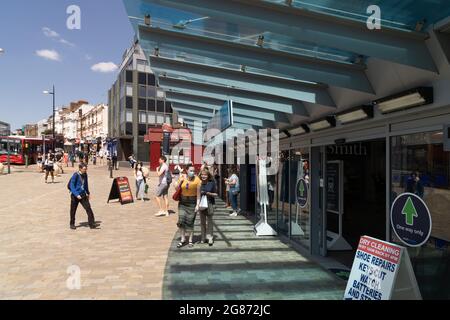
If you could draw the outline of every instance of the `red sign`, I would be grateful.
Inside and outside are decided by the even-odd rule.
[[[395,245],[392,245],[388,243],[371,238],[366,237],[362,237],[358,246],[358,250],[368,253],[379,258],[384,259],[394,264],[398,264],[401,254],[401,248]]]

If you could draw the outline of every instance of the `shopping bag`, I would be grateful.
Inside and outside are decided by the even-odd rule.
[[[148,190],[149,188],[148,184],[145,184],[145,191],[144,189],[145,194],[148,194]]]
[[[208,208],[208,201],[207,196],[202,196],[199,206],[199,210],[207,210]]]
[[[174,201],[180,201],[181,197],[181,195],[182,189],[180,184],[180,187],[177,188],[175,193],[174,193],[172,198],[173,198]]]

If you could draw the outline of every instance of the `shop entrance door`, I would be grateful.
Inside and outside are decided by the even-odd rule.
[[[375,140],[328,146],[326,150],[327,165],[326,194],[327,201],[326,210],[326,222],[328,238],[328,255],[345,265],[351,267],[355,253],[360,237],[365,235],[384,240],[386,236],[386,139]],[[339,234],[344,245],[333,246],[329,240]]]

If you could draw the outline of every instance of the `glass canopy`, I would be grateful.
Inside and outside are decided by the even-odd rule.
[[[251,28],[246,25],[231,23],[206,16],[202,16],[189,12],[157,5],[145,0],[124,0],[125,5],[131,22],[136,30],[139,24],[144,22],[144,16],[150,13],[152,26],[181,31],[188,34],[201,35],[223,40],[255,46],[261,36],[264,38],[263,43],[264,48],[306,56],[335,61],[343,63],[353,63],[358,56],[358,54],[321,46],[311,42],[304,42],[282,35],[273,33],[268,30]]]
[[[425,20],[424,29],[430,25],[439,21],[450,15],[450,1],[446,0],[291,0],[291,6],[336,16],[365,22],[368,18],[367,9],[370,5],[375,5],[380,6],[382,26],[410,30],[415,30],[417,22]],[[285,5],[290,1],[282,0],[264,0],[268,2]]]

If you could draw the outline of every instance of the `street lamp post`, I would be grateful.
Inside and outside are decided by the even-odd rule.
[[[7,160],[8,170],[8,174],[11,174],[10,161],[10,141],[8,136],[7,141]],[[5,50],[2,48],[0,48],[0,57],[3,53],[4,55]]]
[[[56,138],[55,131],[55,87],[53,84],[53,91],[43,91],[44,94],[49,94],[53,96],[53,126],[52,130],[53,140],[53,153],[55,150],[55,142]]]

